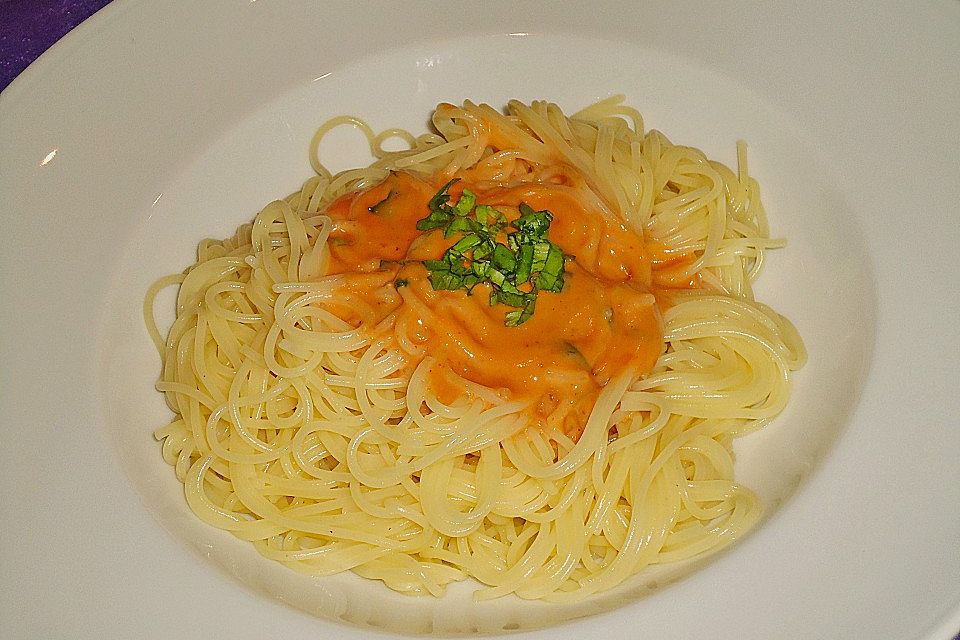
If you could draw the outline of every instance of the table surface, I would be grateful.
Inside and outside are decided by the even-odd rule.
[[[0,92],[4,89],[38,57],[72,29],[110,2],[110,0],[0,0]]]

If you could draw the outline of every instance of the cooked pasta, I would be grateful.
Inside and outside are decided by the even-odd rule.
[[[770,238],[757,183],[747,172],[745,146],[739,144],[737,172],[644,126],[640,114],[614,96],[568,117],[553,103],[510,101],[505,114],[483,104],[439,105],[432,116],[435,132],[416,136],[394,128],[378,134],[357,117],[336,117],[320,127],[309,148],[315,174],[296,193],[269,204],[229,240],[200,242],[197,261],[180,275],[160,279],[148,292],[143,314],[164,363],[158,384],[175,416],[155,432],[195,514],[205,522],[247,540],[264,556],[311,576],[351,571],[402,592],[440,596],[450,582],[473,578],[479,599],[515,594],[521,598],[568,602],[614,587],[647,567],[713,552],[745,534],[761,517],[760,500],[734,479],[733,439],[770,422],[788,402],[791,373],[805,362],[803,343],[789,321],[752,297],[767,249],[784,244]],[[332,128],[344,125],[358,128],[368,139],[373,164],[333,175],[320,160],[322,141]],[[154,321],[153,302],[161,288],[179,284],[175,320],[164,338]],[[408,149],[388,150],[399,139]]]

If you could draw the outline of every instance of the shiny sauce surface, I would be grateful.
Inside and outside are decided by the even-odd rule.
[[[411,342],[437,362],[430,370],[429,383],[440,400],[449,403],[469,391],[459,378],[499,391],[506,398],[528,400],[531,422],[562,430],[572,437],[578,437],[602,387],[624,373],[639,377],[652,369],[664,346],[653,273],[658,250],[634,230],[591,207],[583,186],[564,180],[558,183],[522,182],[506,185],[463,177],[450,188],[451,201],[456,202],[465,187],[476,194],[478,203],[494,206],[510,220],[517,218],[520,202],[554,214],[548,237],[568,255],[564,287],[560,293],[539,292],[533,317],[517,327],[506,326],[503,317],[514,307],[488,304],[489,285],[479,284],[471,291],[433,291],[423,260],[439,258],[460,236],[444,238],[442,230],[418,231],[415,223],[429,214],[428,202],[443,185],[405,172],[393,172],[378,186],[344,195],[329,206],[326,213],[332,220],[326,273],[344,275],[344,301],[334,311],[343,318],[376,332],[392,314]]]

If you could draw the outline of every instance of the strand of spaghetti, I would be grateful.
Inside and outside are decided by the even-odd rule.
[[[311,139],[308,152],[308,156],[312,167],[317,174],[329,176],[329,172],[327,172],[319,158],[319,150],[320,144],[325,135],[335,128],[344,125],[351,126],[361,131],[367,139],[371,154],[375,156],[375,148],[374,141],[376,137],[369,125],[361,119],[351,116],[339,116],[330,119],[320,126]]]
[[[432,147],[415,154],[401,157],[395,160],[390,164],[396,169],[403,169],[427,162],[446,155],[468,146],[474,141],[470,138],[466,136],[438,145]]]
[[[574,448],[565,456],[552,464],[546,465],[522,455],[514,446],[517,439],[513,438],[504,442],[504,451],[515,466],[534,478],[556,478],[569,473],[581,465],[590,457],[600,441],[606,437],[609,418],[627,387],[632,383],[633,376],[628,372],[613,380],[600,392],[583,432]]]
[[[148,332],[157,349],[158,353],[163,354],[165,346],[165,341],[160,331],[156,322],[154,306],[156,298],[160,291],[170,286],[181,284],[185,276],[182,274],[173,274],[157,280],[148,288],[143,305],[143,318]]]

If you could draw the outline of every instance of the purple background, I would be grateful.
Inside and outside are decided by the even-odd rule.
[[[0,92],[32,62],[64,35],[81,22],[107,4],[111,0],[0,0]]]

